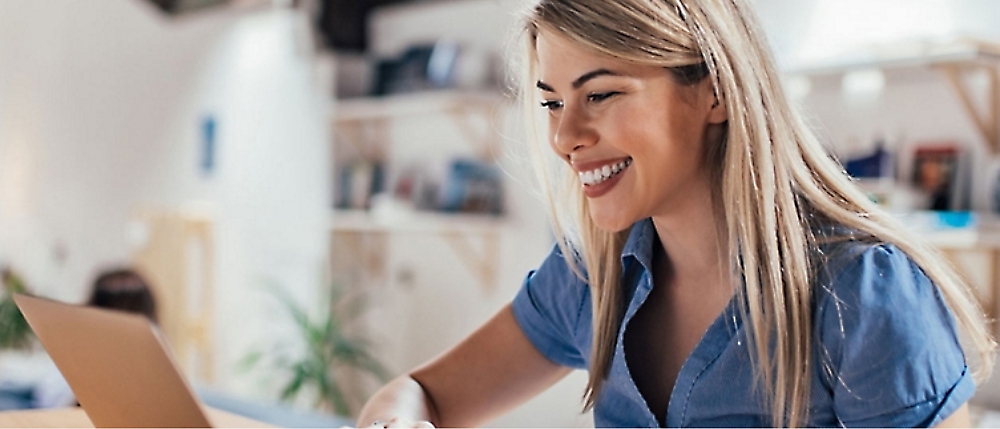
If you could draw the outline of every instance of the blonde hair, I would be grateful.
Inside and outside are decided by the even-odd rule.
[[[806,424],[813,366],[812,291],[820,241],[812,232],[818,218],[828,220],[858,234],[838,239],[891,243],[907,254],[937,286],[963,328],[969,348],[979,357],[974,373],[978,381],[986,378],[992,368],[995,344],[986,327],[982,312],[970,289],[936,251],[922,243],[862,193],[825,150],[787,100],[762,33],[748,2],[737,0],[541,0],[530,10],[523,33],[527,50],[520,89],[530,130],[537,136],[537,54],[535,45],[539,30],[552,31],[596,53],[629,62],[671,68],[703,64],[728,112],[727,128],[721,142],[713,142],[720,156],[708,158],[720,172],[714,197],[725,220],[718,228],[724,238],[735,284],[745,283],[745,288],[737,288],[756,375],[769,400],[774,426],[800,426]],[[591,409],[609,371],[625,304],[622,297],[620,255],[629,231],[602,231],[592,222],[575,174],[555,157],[542,155],[544,145],[529,145],[536,149],[535,164],[561,249],[574,271],[589,283],[593,304],[593,344],[585,407]]]

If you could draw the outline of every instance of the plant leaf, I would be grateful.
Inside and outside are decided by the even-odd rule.
[[[29,345],[33,335],[33,332],[14,301],[10,294],[0,299],[0,349],[15,348],[23,348]]]
[[[300,391],[306,381],[306,374],[302,367],[298,365],[294,367],[294,377],[284,388],[280,396],[282,400],[291,400]]]
[[[253,351],[247,355],[238,363],[238,367],[241,372],[246,372],[257,366],[262,360],[264,355],[263,352],[257,351]]]
[[[330,307],[316,318],[310,317],[305,309],[297,304],[286,292],[274,286],[270,291],[281,304],[302,342],[287,341],[288,338],[276,339],[275,343],[285,344],[267,355],[256,351],[242,360],[252,366],[265,361],[278,372],[290,373],[290,379],[281,389],[281,399],[285,401],[291,400],[302,393],[305,388],[316,388],[315,404],[343,415],[350,415],[351,401],[343,383],[337,376],[338,368],[349,367],[370,373],[383,381],[388,380],[388,373],[371,353],[372,345],[361,337],[354,337],[346,335],[346,326],[338,316],[353,316],[350,310],[335,312],[331,310],[347,304],[364,303],[357,297],[336,289],[330,292],[334,298]],[[304,347],[303,353],[297,353],[293,347]]]

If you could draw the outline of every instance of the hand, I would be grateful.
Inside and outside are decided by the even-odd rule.
[[[370,425],[371,428],[434,428],[435,426],[430,422],[422,420],[412,420],[405,418],[396,417],[386,421],[377,420]]]

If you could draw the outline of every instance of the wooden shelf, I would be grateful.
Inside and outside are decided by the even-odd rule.
[[[443,90],[409,94],[390,95],[381,97],[371,97],[336,100],[333,109],[335,121],[339,123],[343,123],[397,119],[408,116],[448,113],[460,113],[472,110],[485,111],[491,111],[501,105],[506,100],[500,93],[493,91],[477,91]]]
[[[891,55],[877,55],[871,54],[807,64],[789,69],[785,73],[792,76],[823,76],[836,75],[858,70],[871,69],[887,69],[925,67],[931,67],[945,65],[995,65],[1000,63],[1000,46],[981,42],[966,41],[939,45],[933,45],[925,44],[909,52]]]
[[[1000,154],[1000,45],[994,43],[971,40],[961,40],[942,44],[918,43],[907,49],[901,49],[896,53],[876,55],[871,54],[806,65],[788,70],[784,73],[791,77],[834,77],[854,71],[877,69],[886,70],[913,68],[930,68],[938,70],[946,77],[959,99],[965,112],[974,122],[980,135],[994,154]],[[965,76],[972,73],[984,73],[987,78],[987,102],[984,108],[979,107],[977,98],[980,94],[970,90],[965,83]]]
[[[387,146],[390,139],[387,133],[391,122],[401,119],[434,115],[447,117],[483,159],[494,159],[499,137],[495,123],[499,113],[509,102],[499,91],[441,90],[418,93],[338,100],[331,105],[330,109],[338,138],[355,146],[359,153],[364,153],[373,146]]]
[[[897,215],[899,219],[908,226],[929,244],[943,250],[971,250],[988,248],[993,249],[1000,249],[1000,224],[994,216],[975,213],[970,214],[967,226],[949,226],[938,220],[942,214],[929,211],[919,211]]]
[[[940,230],[921,233],[921,236],[930,244],[938,248],[946,250],[957,250],[981,248],[1000,248],[1000,233],[993,231],[983,231],[976,228],[963,228],[951,230]]]
[[[500,216],[471,214],[458,214],[439,212],[406,212],[390,216],[379,216],[367,211],[359,210],[335,210],[331,218],[331,231],[336,232],[352,232],[363,233],[372,232],[395,233],[450,234],[456,233],[463,234],[489,234],[494,233],[504,225],[504,218]]]
[[[919,211],[901,215],[900,220],[928,244],[936,248],[958,269],[966,268],[960,272],[965,282],[972,287],[986,314],[987,320],[995,336],[1000,330],[997,315],[1000,314],[1000,218],[992,214],[970,213],[968,217],[956,213],[948,214]],[[986,276],[974,275],[968,264],[962,264],[957,261],[971,254],[985,262]],[[946,218],[950,216],[956,216],[950,220]]]
[[[495,290],[497,279],[497,255],[499,251],[499,233],[505,222],[503,217],[488,215],[441,213],[437,212],[404,212],[387,216],[379,216],[367,211],[357,210],[335,210],[331,218],[331,233],[349,238],[372,234],[423,234],[439,236],[451,247],[459,261],[468,268],[486,290]],[[389,251],[384,241],[377,252],[380,258]],[[475,245],[476,238],[482,242],[480,246]],[[381,266],[380,262],[368,265]],[[360,254],[364,253],[359,249],[355,249]]]

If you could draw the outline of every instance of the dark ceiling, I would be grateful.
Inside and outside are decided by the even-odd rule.
[[[378,7],[394,4],[411,2],[415,0],[320,0],[321,7],[317,19],[318,28],[323,35],[327,46],[335,50],[361,52],[367,48],[367,19],[372,10]]]
[[[409,3],[422,0],[311,0],[316,7],[315,25],[322,35],[327,47],[335,50],[361,52],[367,48],[367,25],[368,17],[375,8],[394,4]],[[208,10],[231,3],[236,3],[236,0],[146,0],[168,15],[177,16]],[[309,3],[309,0],[293,0],[293,5],[300,5],[304,3]],[[268,0],[255,0],[262,4],[266,4]]]

